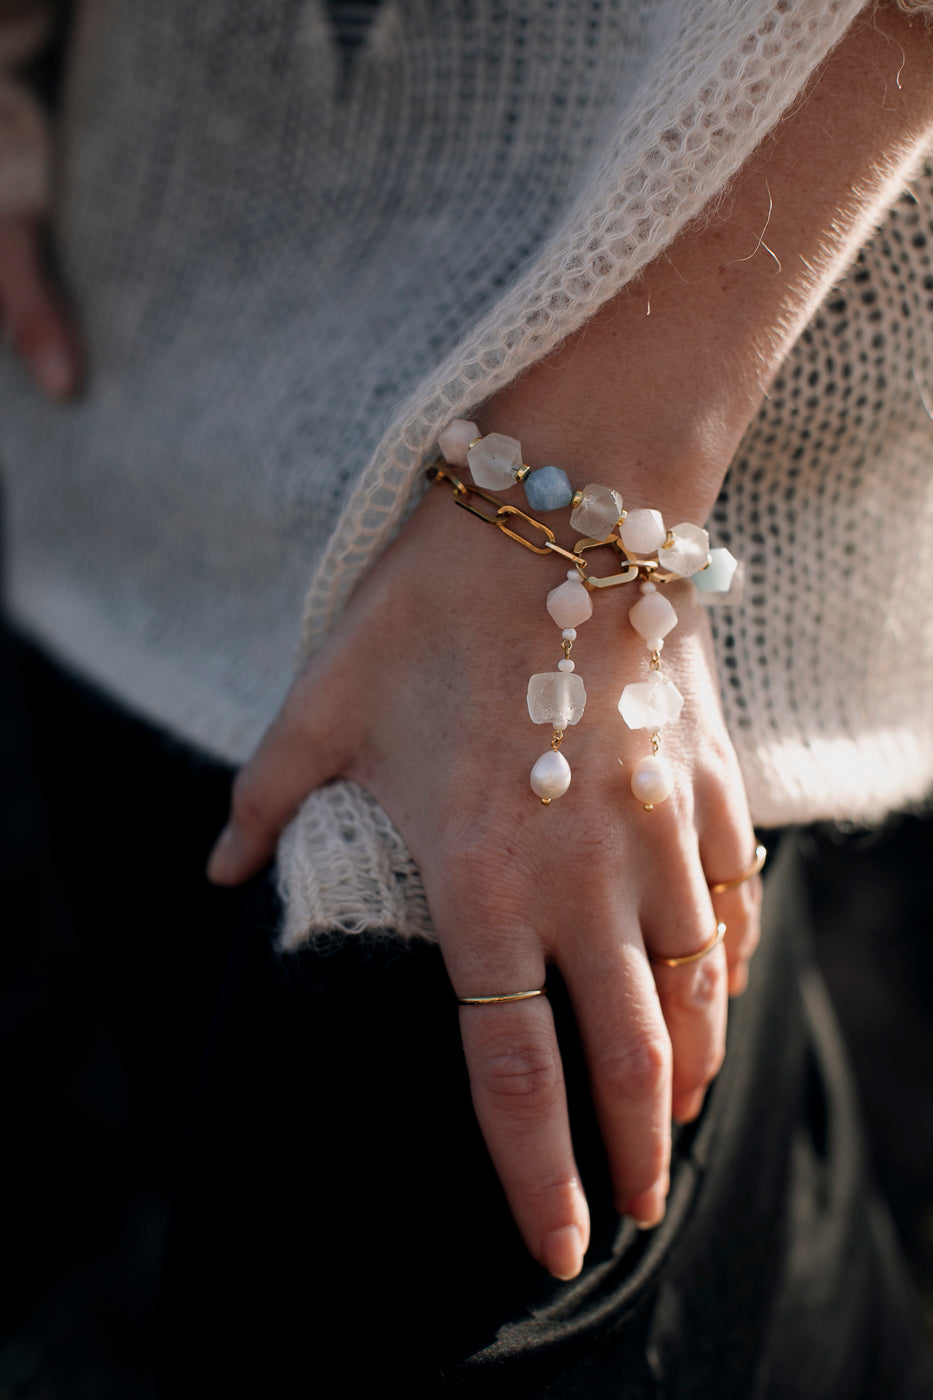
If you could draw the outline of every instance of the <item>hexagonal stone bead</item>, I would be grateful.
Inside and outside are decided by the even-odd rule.
[[[709,566],[689,576],[698,589],[705,593],[725,595],[730,594],[735,582],[738,569],[738,562],[728,549],[721,547],[710,550]]]
[[[608,537],[619,520],[623,507],[623,498],[618,492],[607,487],[591,483],[582,489],[580,502],[571,513],[570,521],[572,528],[587,537],[601,540]]]
[[[643,596],[629,611],[629,622],[644,639],[664,638],[677,624],[677,615],[669,600],[659,592],[655,591]]]
[[[559,730],[579,722],[584,712],[586,694],[582,679],[573,673],[555,671],[533,675],[529,680],[527,696],[529,714],[533,723],[547,723]]]
[[[709,552],[709,538],[706,530],[688,522],[683,522],[672,529],[673,540],[671,546],[658,548],[658,562],[663,569],[687,578],[702,569],[708,558]]]
[[[675,685],[658,672],[652,672],[646,681],[626,685],[618,703],[618,709],[627,726],[632,729],[645,729],[652,733],[679,717],[683,704],[683,697]]]
[[[491,490],[503,490],[515,484],[515,475],[522,465],[521,443],[504,435],[494,433],[486,436],[468,451],[468,464],[474,483],[481,488]]]
[[[638,509],[629,512],[620,529],[620,536],[625,547],[631,554],[640,555],[652,554],[662,546],[667,533],[660,511],[650,509]]]
[[[567,579],[564,583],[553,589],[547,594],[547,610],[558,627],[562,629],[575,628],[592,616],[592,602],[589,592],[578,579]]]
[[[523,484],[527,500],[532,509],[543,512],[549,512],[569,505],[574,493],[567,474],[560,468],[553,466],[545,466],[530,473]]]
[[[465,469],[468,465],[468,451],[470,443],[481,436],[478,426],[470,420],[454,419],[439,436],[438,444],[441,455],[449,465]]]

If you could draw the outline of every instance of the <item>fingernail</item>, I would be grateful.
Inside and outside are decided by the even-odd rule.
[[[55,398],[67,397],[75,388],[76,374],[72,358],[60,347],[46,347],[35,355],[31,361],[32,368],[44,392]]]
[[[578,1226],[570,1225],[553,1231],[544,1237],[541,1246],[542,1263],[552,1275],[562,1281],[569,1281],[578,1275],[582,1268],[584,1253],[582,1236]]]
[[[663,1220],[666,1210],[666,1199],[669,1189],[669,1176],[666,1172],[648,1191],[639,1194],[628,1202],[623,1212],[631,1217],[640,1230],[654,1229]]]
[[[225,884],[231,881],[235,873],[234,868],[236,852],[236,838],[232,827],[229,823],[221,832],[209,856],[205,872],[208,880],[216,884]]]

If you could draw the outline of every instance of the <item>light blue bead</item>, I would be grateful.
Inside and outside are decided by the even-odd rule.
[[[737,562],[729,550],[724,548],[717,548],[710,551],[710,562],[707,568],[693,575],[692,580],[700,591],[712,593],[729,593],[737,567]]]
[[[573,496],[573,489],[566,474],[562,469],[552,466],[546,466],[532,472],[523,483],[528,503],[532,509],[543,512],[555,510],[569,505]]]

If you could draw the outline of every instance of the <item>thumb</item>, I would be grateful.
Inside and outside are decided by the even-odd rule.
[[[5,330],[17,354],[41,388],[50,397],[63,400],[77,392],[81,378],[81,365],[76,336],[71,320],[46,268],[42,250],[40,224],[35,217],[28,215],[7,215],[0,217],[0,312]]]
[[[233,784],[229,818],[208,859],[206,878],[218,885],[238,885],[257,873],[273,855],[279,834],[311,791],[345,771],[358,746],[354,743],[356,706],[339,703],[347,694],[336,682],[333,672],[311,665],[296,679],[281,709],[249,762],[238,773]]]

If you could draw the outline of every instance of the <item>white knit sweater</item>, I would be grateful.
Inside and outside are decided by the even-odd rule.
[[[250,16],[222,0],[143,7],[85,0],[70,57],[55,223],[91,347],[92,385],[85,401],[64,413],[39,402],[10,362],[0,367],[11,608],[20,624],[57,655],[140,712],[231,763],[247,757],[289,682],[303,594],[305,651],[321,645],[351,590],[413,506],[440,427],[480,403],[559,342],[655,257],[737,171],[862,8],[861,0],[477,0],[385,0],[347,80],[320,0],[257,0]],[[925,797],[933,780],[933,629],[909,546],[932,532],[933,176],[923,172],[797,344],[730,469],[711,530],[749,565],[745,605],[715,619],[726,714],[759,825],[826,817],[867,821]],[[283,839],[279,858],[289,947],[319,929],[388,929],[431,936],[419,875],[385,814],[355,785],[337,782],[312,795]],[[884,587],[862,554],[869,513],[872,551],[885,559]]]

